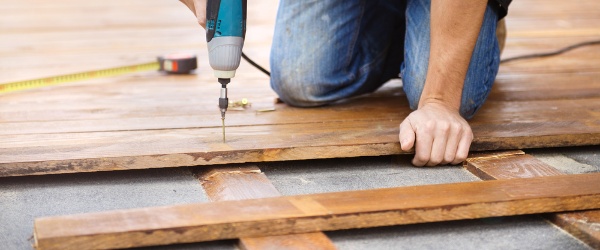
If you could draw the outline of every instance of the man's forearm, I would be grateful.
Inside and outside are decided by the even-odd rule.
[[[487,0],[431,0],[430,53],[427,76],[423,92],[419,102],[419,107],[433,102],[441,104],[453,110],[459,111],[460,107],[462,91],[471,56],[483,21]]]

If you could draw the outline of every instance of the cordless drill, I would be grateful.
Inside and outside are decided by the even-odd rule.
[[[219,106],[221,114],[222,124],[223,142],[225,142],[225,114],[228,108],[227,85],[234,76],[240,62],[245,35],[246,27],[247,0],[207,0],[207,9],[206,38],[208,43],[209,59],[210,66],[213,68],[215,77],[217,77],[221,87],[219,102]]]

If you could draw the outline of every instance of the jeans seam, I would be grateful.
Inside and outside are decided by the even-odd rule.
[[[353,52],[356,48],[356,44],[360,33],[362,28],[362,27],[357,30],[358,31],[353,31],[352,41],[351,42],[349,47],[347,51],[347,55],[350,55],[344,63],[345,65],[346,66],[350,64],[353,58],[354,53]],[[360,25],[362,22],[363,17],[364,19],[365,5],[364,0],[361,1],[360,10],[360,14],[359,18],[357,18],[356,22]],[[348,70],[346,70],[346,74],[351,74],[353,78],[357,75],[353,72],[348,72]],[[351,67],[345,67],[347,69]]]
[[[484,81],[483,86],[486,88],[481,91],[488,94],[477,94],[478,99],[473,101],[480,105],[474,105],[472,110],[464,110],[470,114],[460,114],[466,117],[471,117],[480,109],[488,95],[490,91],[487,86],[492,86],[494,81],[495,81],[495,77],[491,78],[494,72],[496,67],[492,67],[498,60],[499,56],[495,56],[499,54],[498,41],[494,34],[494,38],[492,39],[496,38],[494,41],[494,45],[490,47],[486,54],[492,54],[483,58],[489,58],[489,62],[488,60],[485,67],[484,77]]]

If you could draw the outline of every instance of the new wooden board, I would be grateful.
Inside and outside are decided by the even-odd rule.
[[[92,249],[120,248],[250,237],[394,225],[429,222],[577,210],[600,208],[600,173],[592,174],[557,176],[534,178],[405,187],[281,197],[236,201],[229,201],[160,207],[42,218],[36,219],[34,225],[34,237],[38,249]]]
[[[203,168],[191,168],[194,174],[200,181],[208,197],[213,201],[219,201],[253,199],[280,196],[279,192],[265,175],[257,166],[251,165],[243,165],[235,167]],[[301,250],[305,249],[322,250],[332,250],[337,249],[331,240],[322,232],[315,232],[311,233],[297,234],[262,237],[245,237],[239,239],[239,245],[241,249],[248,250],[262,250],[266,249],[289,250]]]
[[[545,176],[559,176],[564,174],[530,155],[526,155],[521,151],[511,151],[477,155],[470,156],[465,163],[465,167],[471,172],[482,179],[487,180],[509,179],[522,178],[529,178]],[[600,249],[600,216],[600,210],[589,210],[591,211],[559,213],[551,214],[545,216],[549,220],[589,245],[596,249]],[[597,183],[592,185],[600,186]]]

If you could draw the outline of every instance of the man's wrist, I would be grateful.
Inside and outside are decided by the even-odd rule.
[[[447,108],[453,110],[457,111],[460,109],[462,93],[462,83],[454,82],[453,81],[452,77],[446,77],[437,75],[429,77],[428,75],[428,80],[426,80],[424,88],[421,96],[419,102],[419,108],[422,106],[433,103],[442,105]]]
[[[422,107],[429,106],[442,107],[447,110],[455,112],[459,112],[460,106],[460,104],[458,105],[453,104],[453,103],[440,98],[433,97],[430,97],[426,98],[422,98],[419,103],[418,109],[421,109]]]

